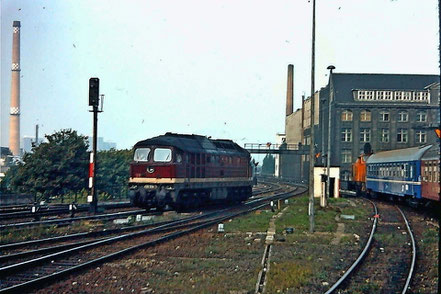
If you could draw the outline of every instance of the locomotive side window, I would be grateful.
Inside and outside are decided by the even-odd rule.
[[[177,163],[181,163],[182,162],[182,158],[181,154],[177,154],[176,157],[176,161]]]
[[[139,148],[135,150],[134,157],[134,161],[140,162],[144,162],[148,161],[148,156],[151,150],[150,148]]]
[[[170,162],[172,158],[172,154],[171,149],[165,148],[156,148],[154,151],[153,160],[156,162]]]

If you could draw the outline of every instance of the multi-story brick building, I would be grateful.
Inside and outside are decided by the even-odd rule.
[[[385,150],[398,149],[436,143],[437,139],[434,129],[438,127],[440,122],[440,77],[436,75],[384,74],[360,74],[332,73],[327,86],[321,89],[315,96],[317,105],[315,118],[315,148],[322,156],[315,160],[320,164],[325,164],[328,147],[328,127],[329,115],[328,101],[331,100],[331,130],[330,151],[331,165],[340,167],[340,178],[343,182],[351,179],[351,165],[366,147],[374,152]],[[304,124],[302,143],[307,144],[310,140],[310,131],[309,124]],[[292,131],[288,126],[285,131],[288,142]],[[304,156],[301,161],[309,161],[308,156]],[[307,176],[304,171],[303,177]]]
[[[436,75],[373,74],[357,74],[331,73],[328,86],[320,91],[320,109],[319,114],[323,116],[320,120],[323,127],[318,127],[316,140],[319,149],[324,149],[321,154],[327,154],[328,123],[329,119],[328,101],[331,100],[331,165],[341,167],[341,180],[350,180],[351,165],[360,154],[364,152],[365,148],[370,149],[374,152],[385,150],[398,149],[436,143],[437,139],[434,129],[439,126],[440,112],[439,114],[440,97],[439,83],[440,77]]]

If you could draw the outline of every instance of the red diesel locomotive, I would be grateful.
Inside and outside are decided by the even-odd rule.
[[[252,171],[249,152],[230,140],[215,140],[204,136],[167,133],[166,134],[138,142],[134,147],[134,161],[130,164],[129,195],[132,204],[138,207],[163,209],[168,205],[172,208],[178,210],[201,206],[208,203],[219,202],[227,203],[244,201],[250,197],[252,192]]]

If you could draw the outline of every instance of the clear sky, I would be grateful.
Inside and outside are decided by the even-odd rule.
[[[200,0],[173,1],[125,0],[5,0],[0,2],[1,8],[1,146],[8,146],[8,138],[11,66],[12,24],[14,20],[21,21],[21,136],[34,135],[35,124],[40,124],[40,135],[69,127],[85,135],[92,134],[92,114],[88,112],[88,81],[90,77],[100,77],[100,92],[106,95],[103,113],[99,115],[99,135],[108,141],[116,142],[118,148],[131,148],[137,141],[168,132],[192,133],[232,139],[240,143],[274,141],[276,132],[284,132],[287,67],[289,63],[294,64],[295,109],[299,107],[302,93],[310,94],[311,27],[312,5],[308,0],[270,1],[246,0],[224,1]],[[326,67],[331,64],[336,66],[335,72],[378,73],[438,74],[438,17],[436,0],[317,0],[316,63],[316,89],[325,86],[328,80]]]

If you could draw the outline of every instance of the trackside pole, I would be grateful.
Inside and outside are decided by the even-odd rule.
[[[97,132],[98,112],[103,112],[98,110],[99,100],[99,78],[89,78],[89,106],[92,106],[93,108],[91,112],[93,112],[93,144],[92,153],[90,154],[89,173],[89,182],[90,194],[87,199],[90,204],[89,212],[97,213],[97,202],[96,179],[96,174],[97,166],[96,162],[97,146]]]

